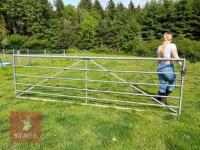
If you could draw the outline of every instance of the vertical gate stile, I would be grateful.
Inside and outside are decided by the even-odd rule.
[[[181,81],[180,85],[181,85],[180,89],[180,93],[179,106],[178,115],[181,115],[182,108],[182,104],[183,90],[183,85],[184,79],[184,75],[181,74]],[[181,68],[183,72],[185,69],[185,67],[186,63],[185,65],[186,61],[185,58],[182,62],[182,68]]]
[[[87,100],[88,96],[88,80],[87,82],[88,78],[88,61],[86,58],[85,63],[85,95],[86,99],[85,102],[87,105],[88,102],[88,98]]]
[[[31,59],[29,49],[27,49],[27,53],[29,57],[28,56],[29,60],[29,65],[32,65],[32,59],[31,61],[32,57]]]
[[[17,95],[17,91],[16,78],[16,68],[15,63],[16,65],[15,59],[15,55],[13,55],[12,57],[13,59],[13,63],[12,61],[13,65],[13,72],[14,86],[14,91],[16,97]]]

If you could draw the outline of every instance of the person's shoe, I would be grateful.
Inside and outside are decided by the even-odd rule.
[[[161,101],[161,97],[159,97],[155,96],[157,97],[153,97],[159,101]],[[158,90],[158,95],[160,96],[160,92]]]
[[[166,97],[161,97],[161,101],[163,104],[168,105]]]
[[[167,101],[166,97],[158,97],[159,99],[158,100],[164,104],[167,105],[168,104]],[[162,96],[166,96],[167,95],[159,92],[158,91],[158,95]]]
[[[172,92],[173,91],[169,91],[167,88],[166,91],[166,96],[170,95]]]

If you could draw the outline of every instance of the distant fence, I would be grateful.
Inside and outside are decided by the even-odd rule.
[[[43,49],[45,50],[38,50],[22,49],[0,49],[0,58],[3,60],[10,61],[11,63],[12,59],[10,56],[14,54],[16,54],[21,55],[19,54],[28,55],[33,55],[37,54],[44,55],[65,55],[63,56],[67,55],[68,52],[69,54],[68,50],[64,49],[56,49],[52,50],[54,49],[49,50]],[[20,65],[20,58],[18,58],[18,62]],[[77,50],[74,52],[77,53]],[[30,61],[31,63],[31,60]]]
[[[9,54],[66,54],[67,52],[67,50],[65,49],[47,49],[41,50],[25,49],[0,49],[0,54],[4,55]]]
[[[176,96],[163,96],[155,94],[152,94],[137,86],[149,86],[151,89],[156,88],[161,84],[157,83],[153,83],[152,75],[156,76],[161,72],[142,70],[130,70],[130,68],[126,68],[127,64],[137,67],[136,63],[140,64],[153,61],[156,66],[157,60],[162,60],[179,61],[183,62],[185,68],[185,59],[172,59],[125,57],[94,57],[72,56],[27,55],[14,54],[13,57],[14,79],[15,91],[16,97],[23,98],[42,99],[39,95],[46,96],[47,100],[51,101],[50,97],[80,99],[84,100],[87,105],[93,101],[100,102],[102,101],[112,103],[112,106],[116,106],[116,104],[122,104],[122,107],[126,105],[133,105],[133,104],[145,106],[155,106],[167,108],[176,114],[181,114],[182,105],[183,87],[184,76],[180,73],[174,73],[180,76],[180,83],[176,85],[179,89]],[[172,99],[174,100],[170,105],[166,105],[159,101],[158,101],[156,97],[164,97]],[[155,103],[148,103],[141,101],[133,101],[140,97],[147,98]],[[59,61],[53,64],[48,63],[48,59],[52,59]],[[19,57],[23,61],[20,65],[17,61]],[[79,95],[75,94],[74,91],[82,92]],[[151,76],[146,80],[143,79],[148,75]],[[107,68],[114,65],[114,69]],[[104,75],[98,79],[100,73]],[[136,81],[130,81],[130,79],[134,79],[135,77]],[[30,64],[30,59],[35,62]],[[110,75],[108,77],[103,74]],[[125,90],[121,92],[119,89]],[[101,96],[102,93],[106,95]],[[105,98],[105,97],[110,96],[112,97]],[[156,82],[159,81],[155,78]],[[62,66],[59,62],[62,62]],[[143,74],[144,78],[141,78]],[[139,82],[137,78],[140,78]]]

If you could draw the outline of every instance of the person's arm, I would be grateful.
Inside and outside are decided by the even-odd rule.
[[[172,57],[176,59],[180,59],[180,58],[177,51],[177,47],[175,46],[173,46],[172,51]],[[183,65],[181,61],[178,61],[178,63],[182,66]]]
[[[157,50],[157,58],[160,58],[160,45]],[[158,60],[158,63],[160,63],[160,60]]]
[[[177,51],[177,47],[175,45],[172,49],[172,57],[176,59],[180,59],[180,58]],[[178,61],[178,62],[182,68],[181,73],[183,76],[186,74],[186,70],[185,65],[183,69],[183,62],[182,61]]]

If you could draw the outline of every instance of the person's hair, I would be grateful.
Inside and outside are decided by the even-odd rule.
[[[167,32],[166,31],[163,35],[163,42],[160,49],[160,57],[164,57],[164,51],[166,47],[166,45],[170,42],[171,42],[173,37],[171,33]],[[167,40],[168,41],[164,40],[164,36],[167,35]]]

